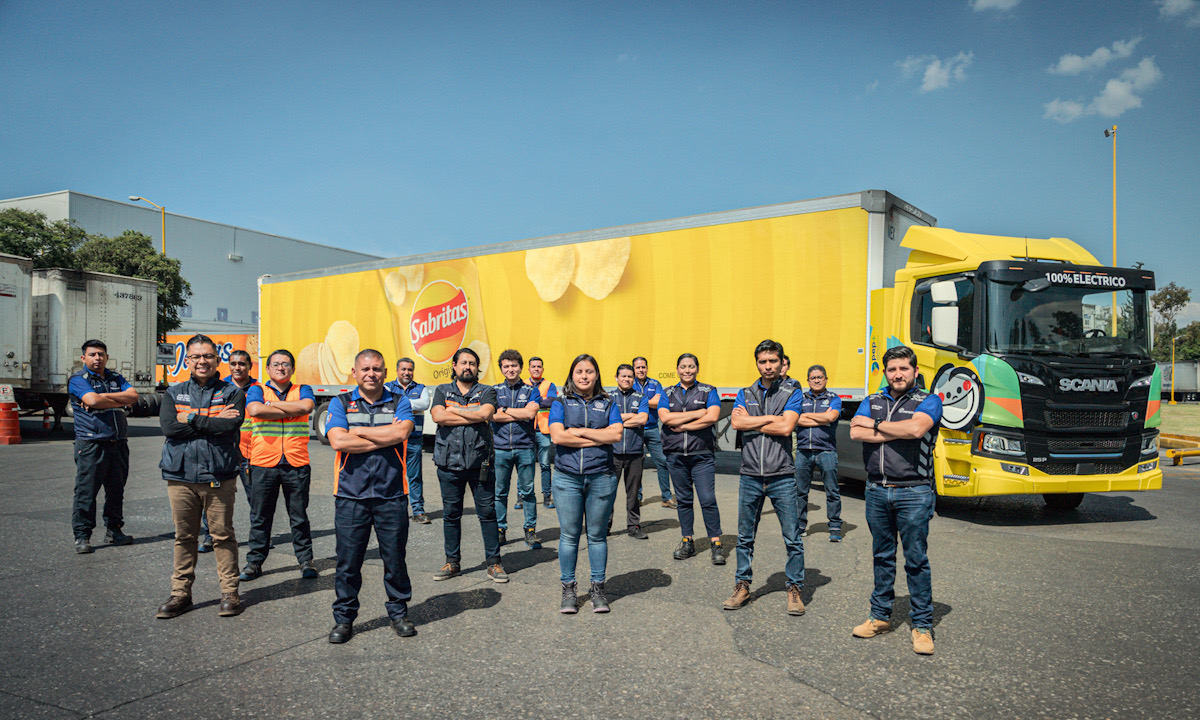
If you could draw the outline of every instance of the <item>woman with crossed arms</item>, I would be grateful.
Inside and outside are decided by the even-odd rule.
[[[583,353],[574,359],[561,395],[555,398],[549,412],[550,437],[555,446],[553,490],[560,527],[559,556],[562,587],[561,614],[577,613],[576,568],[579,544],[585,517],[588,537],[588,557],[591,570],[590,595],[594,613],[607,613],[609,606],[604,590],[607,560],[607,530],[611,517],[618,483],[614,462],[612,445],[622,439],[623,427],[620,410],[600,385],[598,361],[590,355]]]

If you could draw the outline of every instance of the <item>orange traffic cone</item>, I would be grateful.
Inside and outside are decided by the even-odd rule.
[[[52,424],[52,410],[48,405],[44,411],[42,425],[42,430],[47,431],[51,430]]]

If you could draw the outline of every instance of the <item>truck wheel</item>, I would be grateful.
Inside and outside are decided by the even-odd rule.
[[[1077,508],[1081,503],[1085,493],[1064,493],[1060,494],[1042,494],[1048,510],[1059,512],[1065,512]]]
[[[158,417],[161,406],[161,396],[157,393],[153,393],[147,396],[147,412],[149,417]]]
[[[322,445],[329,445],[329,441],[325,433],[326,428],[325,421],[329,405],[329,401],[324,401],[318,407],[312,419],[312,427]]]
[[[148,415],[148,410],[146,397],[142,395],[139,395],[137,400],[133,405],[128,407],[127,410],[128,414],[133,417],[143,417]]]

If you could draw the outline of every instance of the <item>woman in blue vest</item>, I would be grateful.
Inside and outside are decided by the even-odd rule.
[[[572,362],[562,395],[556,397],[549,411],[550,436],[556,451],[553,490],[560,527],[559,554],[562,588],[561,612],[567,614],[577,613],[577,586],[575,575],[580,537],[586,515],[591,583],[590,594],[594,613],[609,612],[609,606],[604,592],[607,558],[607,530],[612,514],[617,485],[612,445],[622,438],[623,428],[619,407],[608,397],[600,383],[598,362],[591,355],[581,354]]]
[[[699,500],[704,524],[710,540],[711,557],[713,565],[724,565],[726,561],[721,542],[720,516],[715,493],[715,437],[713,426],[720,417],[720,400],[716,387],[697,381],[699,362],[695,355],[686,352],[677,359],[677,372],[680,382],[664,391],[657,412],[662,425],[661,437],[675,494],[682,538],[672,557],[682,561],[696,554],[693,536],[694,516],[693,495]]]

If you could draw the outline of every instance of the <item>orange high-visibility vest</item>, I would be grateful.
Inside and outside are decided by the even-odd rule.
[[[549,420],[548,422],[549,408],[538,410],[535,418],[537,431],[545,435],[549,435]],[[551,381],[544,377],[537,387],[540,397],[545,398]]]
[[[242,456],[247,462],[251,458],[252,442],[252,424],[253,420],[247,413],[240,427],[240,435],[239,448]],[[244,387],[237,386],[245,393],[248,393],[249,389],[259,383],[253,382]],[[238,385],[230,379],[225,380],[236,386]]]
[[[253,437],[249,464],[256,467],[275,467],[283,457],[293,468],[309,464],[308,444],[309,440],[309,414],[275,420],[253,418],[251,427]],[[293,382],[283,400],[289,402],[300,400],[300,385]],[[264,384],[264,390],[274,392],[270,385]]]

